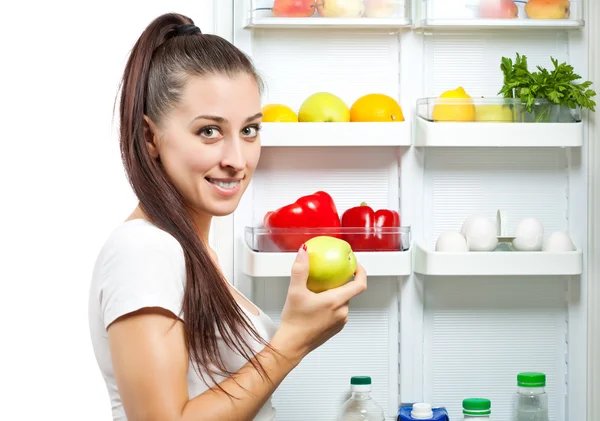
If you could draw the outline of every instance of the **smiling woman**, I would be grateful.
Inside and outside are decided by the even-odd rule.
[[[99,254],[93,272],[89,298],[89,323],[95,355],[108,389],[115,421],[276,420],[269,398],[283,379],[306,355],[340,331],[347,321],[349,299],[366,290],[366,275],[359,264],[354,282],[316,295],[307,289],[308,261],[305,246],[300,249],[291,270],[291,280],[279,327],[224,279],[215,254],[208,245],[211,217],[234,213],[260,159],[261,82],[250,60],[232,44],[217,36],[202,34],[190,18],[177,14],[165,14],[154,20],[141,35],[131,53],[123,77],[120,105],[120,146],[126,173],[139,203],[127,219],[112,231]]]

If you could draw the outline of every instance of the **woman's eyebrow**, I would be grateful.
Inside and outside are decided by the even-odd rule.
[[[209,115],[199,115],[192,120],[192,122],[201,119],[211,120],[216,122],[223,123],[228,123],[228,120],[224,118],[219,116]],[[245,120],[246,123],[257,119],[263,116],[262,112],[260,112],[256,114],[249,117]]]

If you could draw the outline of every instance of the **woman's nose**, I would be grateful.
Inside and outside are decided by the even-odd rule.
[[[227,139],[224,143],[223,153],[221,161],[221,166],[231,168],[240,171],[244,169],[246,164],[246,160],[243,151],[242,139],[237,138],[227,141]]]

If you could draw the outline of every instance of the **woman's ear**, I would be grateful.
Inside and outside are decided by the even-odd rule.
[[[152,120],[148,116],[144,115],[144,136],[149,153],[152,158],[156,159],[159,157],[158,142],[158,130],[156,126]]]

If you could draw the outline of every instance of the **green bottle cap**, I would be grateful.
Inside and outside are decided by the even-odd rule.
[[[463,408],[463,414],[471,416],[487,416],[491,414],[491,402],[489,399],[479,398],[469,398],[463,400],[462,404]]]
[[[532,388],[539,387],[545,387],[546,383],[546,377],[544,373],[532,372],[522,372],[517,375],[517,381],[519,387],[528,387]]]
[[[367,376],[355,376],[351,377],[351,385],[371,385],[371,377]]]

